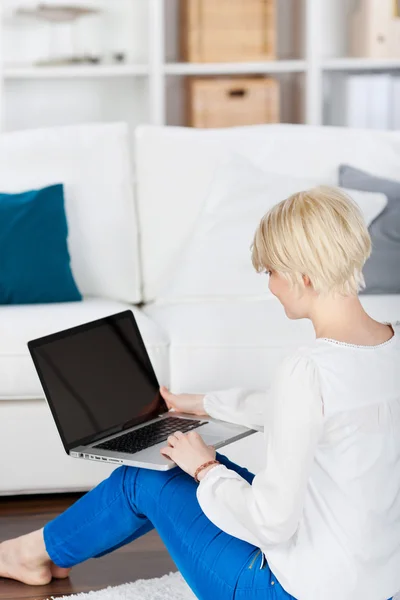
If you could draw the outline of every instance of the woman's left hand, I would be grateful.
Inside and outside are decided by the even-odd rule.
[[[193,430],[185,434],[179,430],[167,438],[168,446],[160,449],[160,453],[174,461],[180,468],[193,477],[196,470],[200,465],[210,460],[214,460],[216,456],[216,451],[214,447],[206,445],[199,433]]]

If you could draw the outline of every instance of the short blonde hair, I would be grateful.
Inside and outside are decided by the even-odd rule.
[[[325,186],[320,186],[294,194],[272,207],[262,218],[254,235],[254,240],[250,247],[252,263],[257,272],[271,269],[280,272],[291,284],[292,288],[297,284],[303,286],[302,274],[308,275],[315,291],[323,295],[327,294],[356,295],[365,285],[362,269],[372,250],[371,239],[363,215],[354,200],[338,188]]]

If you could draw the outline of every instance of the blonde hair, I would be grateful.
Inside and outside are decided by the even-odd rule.
[[[320,186],[296,193],[272,207],[262,218],[257,228],[250,248],[252,252],[251,261],[257,272],[271,269],[280,272],[292,286],[303,286],[302,274],[308,275],[314,290],[321,295],[327,294],[356,295],[366,284],[361,270],[372,250],[371,239],[363,215],[354,200],[338,188],[325,186]]]

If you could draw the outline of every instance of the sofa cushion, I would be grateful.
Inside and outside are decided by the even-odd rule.
[[[27,341],[130,308],[134,314],[158,379],[161,385],[169,381],[168,338],[160,326],[138,308],[114,301],[95,298],[85,298],[82,302],[27,305],[9,305],[0,308],[0,401],[13,399],[18,400],[43,398],[44,394],[27,347]]]
[[[195,226],[215,170],[233,152],[239,152],[266,171],[301,177],[316,177],[328,184],[337,185],[337,170],[340,163],[347,162],[365,170],[372,170],[380,176],[396,178],[400,168],[400,132],[386,132],[366,130],[354,130],[346,128],[279,124],[206,130],[197,130],[192,128],[141,126],[136,129],[135,138],[136,167],[139,217],[140,221],[143,282],[143,297],[146,302],[156,299],[167,277],[180,263],[182,252]]]
[[[32,190],[16,194],[0,194],[0,254],[1,258],[0,285],[0,304],[23,304],[80,301],[82,297],[77,287],[70,268],[70,257],[67,244],[68,228],[65,214],[63,188],[62,183],[37,190]]]
[[[256,272],[252,264],[250,246],[253,241],[255,231],[263,215],[276,204],[296,192],[311,188],[324,182],[316,178],[304,178],[265,172],[240,155],[233,155],[229,160],[218,168],[192,235],[182,251],[180,261],[173,273],[166,273],[165,284],[159,291],[157,301],[194,300],[221,297],[264,297],[270,294],[267,278]],[[368,224],[386,207],[387,199],[384,194],[343,189],[359,206],[365,220]]]
[[[0,135],[0,191],[13,193],[60,183],[64,184],[65,208],[69,230],[69,245],[72,272],[79,289],[84,296],[96,296],[132,303],[141,302],[137,222],[132,187],[132,167],[129,149],[129,131],[126,124],[93,124],[13,132]]]

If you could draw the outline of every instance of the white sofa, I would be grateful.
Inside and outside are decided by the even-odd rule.
[[[27,340],[131,307],[135,315],[159,382],[177,393],[184,391],[200,393],[237,386],[253,389],[267,388],[277,364],[286,353],[315,336],[308,320],[290,321],[275,297],[219,296],[188,300],[163,297],[162,291],[179,264],[179,258],[193,231],[215,170],[228,154],[237,149],[256,164],[276,173],[319,177],[326,183],[336,184],[338,164],[345,162],[381,175],[397,179],[400,172],[400,133],[282,125],[261,126],[207,131],[143,126],[131,133],[124,124],[77,126],[0,135],[0,191],[16,191],[58,182],[64,183],[72,270],[85,299],[81,302],[40,305],[0,306],[0,495],[88,490],[110,473],[111,467],[73,459],[65,455],[26,346]],[[261,432],[219,450],[230,458],[256,472],[263,464]],[[367,311],[375,318],[388,321],[400,319],[400,295],[359,296]]]

